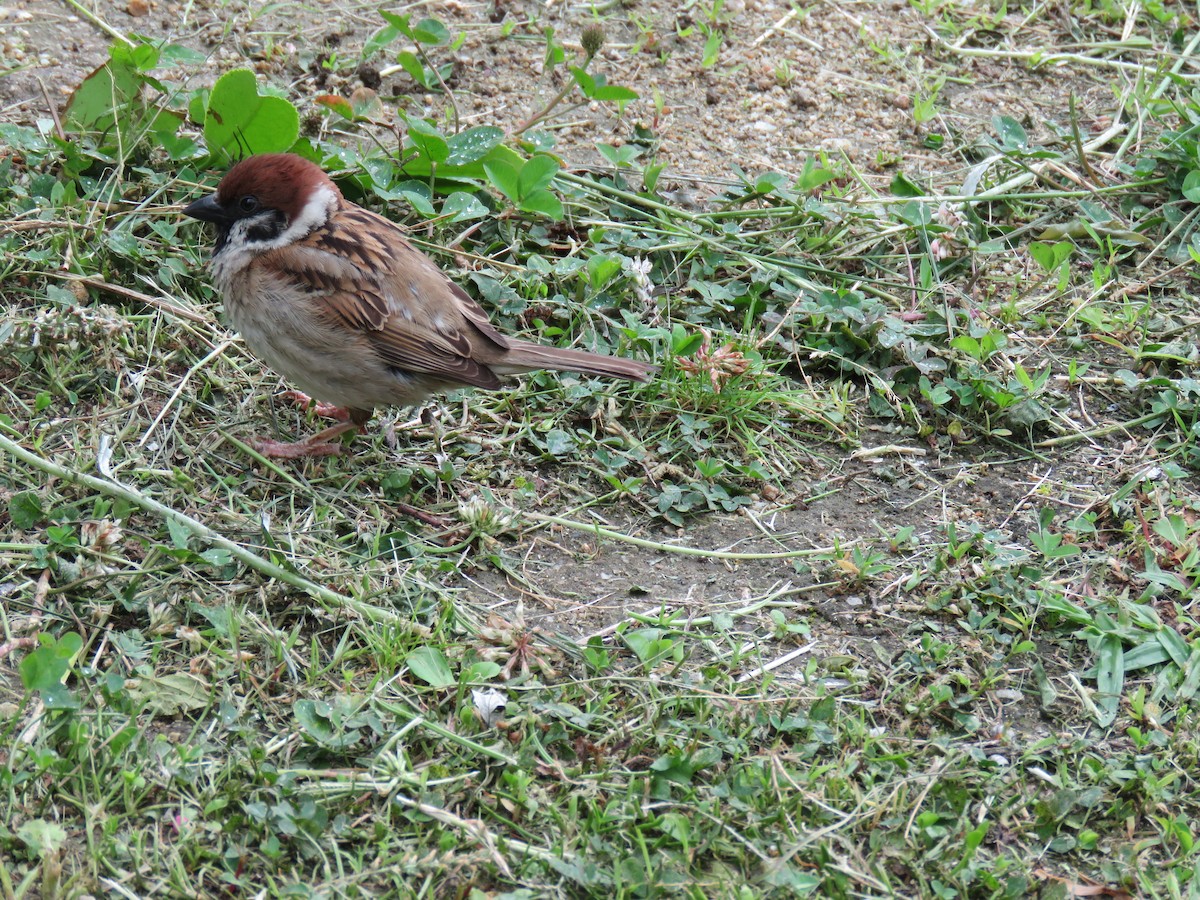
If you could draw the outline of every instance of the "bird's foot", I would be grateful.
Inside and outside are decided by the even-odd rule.
[[[345,422],[326,429],[304,440],[295,442],[283,442],[265,438],[254,438],[249,442],[252,447],[263,455],[270,458],[293,459],[339,455],[342,449],[342,443],[336,439],[348,432],[355,432],[359,427],[350,422]]]
[[[297,390],[286,390],[279,395],[282,399],[290,401],[303,408],[311,408],[317,416],[341,422],[350,422],[351,412],[346,408],[320,401],[316,401],[305,393]]]

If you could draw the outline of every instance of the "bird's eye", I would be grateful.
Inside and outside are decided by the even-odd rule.
[[[240,210],[244,213],[252,213],[256,211],[260,208],[260,202],[254,195],[246,195],[241,198],[239,202]]]

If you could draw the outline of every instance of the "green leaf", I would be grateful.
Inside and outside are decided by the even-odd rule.
[[[158,66],[162,68],[172,68],[178,66],[195,66],[204,65],[208,59],[207,55],[187,46],[178,44],[165,44],[156,48],[159,53],[159,59]]]
[[[546,433],[545,437],[547,452],[556,457],[562,457],[570,455],[575,451],[577,444],[575,437],[567,431],[555,428]]]
[[[655,192],[659,178],[668,163],[662,162],[648,164],[643,173],[643,185],[646,192],[652,194]]]
[[[34,129],[9,123],[0,123],[0,141],[12,148],[27,153],[43,153],[49,148],[50,144],[39,132]]]
[[[211,548],[200,553],[199,556],[215,568],[223,568],[233,564],[233,559],[232,554],[227,549],[219,548]]]
[[[1004,416],[1006,423],[1014,427],[1030,428],[1051,421],[1051,417],[1046,407],[1033,398],[1027,398],[1004,410]]]
[[[1185,198],[1192,202],[1200,202],[1200,170],[1191,170],[1185,177],[1182,186],[1182,193]]]
[[[611,254],[601,253],[596,253],[587,260],[588,283],[593,290],[598,290],[607,284],[622,268],[622,263],[620,257]]]
[[[73,131],[107,133],[115,128],[129,130],[133,124],[131,119],[142,82],[134,64],[128,58],[119,60],[116,52],[111,59],[91,72],[81,83],[69,99],[64,119],[65,126]]]
[[[149,121],[145,126],[154,137],[154,141],[172,154],[173,159],[191,155],[197,143],[190,138],[180,138],[176,136],[185,119],[184,115],[174,110],[166,109],[159,109],[153,113]]]
[[[795,186],[796,190],[807,193],[836,178],[837,174],[831,170],[823,168],[810,157],[806,161]],[[913,186],[918,187],[907,179],[903,179]]]
[[[690,783],[695,772],[695,768],[685,754],[678,753],[661,756],[650,765],[649,769],[666,780],[676,784],[686,785]]]
[[[389,24],[376,31],[364,44],[362,52],[362,58],[365,62],[381,51],[389,44],[396,40],[403,32],[394,25]],[[382,13],[385,17],[394,14]]]
[[[689,846],[692,840],[692,834],[688,817],[682,813],[664,813],[655,824],[660,830],[683,846]]]
[[[52,635],[44,633],[38,636],[40,646],[21,661],[19,669],[23,685],[27,690],[38,692],[47,708],[54,709],[76,708],[78,704],[64,683],[69,672],[72,662],[82,648],[82,638],[74,632],[68,632],[56,641]]]
[[[436,127],[420,118],[414,117],[406,120],[408,131],[408,137],[417,151],[429,161],[439,164],[446,161],[450,155],[449,146],[446,139]]]
[[[499,664],[489,661],[480,661],[472,664],[463,670],[460,677],[460,684],[488,684],[498,677],[502,670]]]
[[[1177,691],[1178,698],[1182,701],[1190,701],[1200,688],[1200,648],[1196,648],[1192,652],[1187,663],[1183,668],[1183,680]]]
[[[1014,118],[1004,115],[993,116],[992,124],[1000,138],[1002,146],[1009,149],[1026,149],[1028,145],[1028,137],[1023,127]]]
[[[649,667],[662,660],[673,647],[674,641],[668,637],[664,637],[665,632],[658,628],[645,628],[628,632],[622,636],[627,644],[639,658],[643,665]]]
[[[1118,710],[1123,689],[1124,675],[1123,642],[1117,634],[1105,634],[1100,640],[1097,657],[1097,705],[1100,712],[1098,724],[1105,728],[1114,721]]]
[[[1094,620],[1090,613],[1074,604],[1061,595],[1055,594],[1049,594],[1044,598],[1043,607],[1046,611],[1058,614],[1069,621],[1079,625],[1094,625]]]
[[[681,324],[677,324],[673,327],[671,345],[672,355],[686,357],[696,352],[704,340],[704,335],[699,332],[688,333]]]
[[[447,660],[440,650],[434,647],[427,646],[418,648],[411,652],[406,659],[410,672],[419,679],[436,688],[443,688],[452,686],[456,683]]]
[[[630,88],[617,85],[605,85],[595,89],[591,96],[594,100],[605,102],[626,102],[638,99],[640,94]]]
[[[561,201],[549,191],[542,190],[524,198],[519,205],[519,209],[526,212],[540,213],[556,221],[560,221],[565,216]]]
[[[556,159],[546,155],[538,155],[529,159],[521,168],[519,180],[518,196],[523,199],[549,187],[555,176],[561,168]]]
[[[922,187],[910,179],[904,173],[896,173],[893,177],[890,187],[891,192],[896,196],[910,198],[925,196],[926,192]]]
[[[427,89],[435,89],[436,85],[436,79],[432,79],[430,73],[415,54],[409,51],[403,51],[397,55],[397,62],[415,83]]]
[[[200,124],[204,122],[208,105],[209,93],[207,90],[201,90],[192,96],[188,103],[188,120],[193,123]]]
[[[293,706],[293,714],[302,727],[314,740],[324,744],[330,743],[335,738],[335,732],[332,724],[331,711],[329,704],[323,701],[315,701],[306,699],[296,700]]]
[[[450,35],[445,25],[436,19],[426,18],[417,23],[412,29],[411,36],[416,42],[429,45],[437,46],[449,43]]]
[[[1047,272],[1053,272],[1058,269],[1061,263],[1070,256],[1074,246],[1070,241],[1060,241],[1052,244],[1040,241],[1030,242],[1029,249],[1030,254],[1039,265]]]
[[[1161,628],[1156,634],[1157,640],[1169,655],[1172,661],[1181,668],[1187,665],[1193,651],[1185,639],[1171,628]],[[1126,658],[1127,670],[1131,669]]]
[[[411,190],[409,191],[402,191],[401,194],[418,213],[427,218],[432,218],[436,216],[436,212],[430,200],[425,194]]]
[[[596,150],[614,167],[618,167],[621,163],[618,147],[602,143],[596,143]]]
[[[509,162],[501,160],[485,161],[484,168],[490,183],[510,201],[515,204],[519,198],[519,188],[520,174],[518,168]]]
[[[594,78],[582,68],[577,66],[570,66],[569,70],[584,96],[590,99],[596,87],[596,83]]]
[[[441,215],[449,217],[448,222],[461,222],[486,217],[489,212],[487,208],[475,195],[460,191],[456,191],[450,194],[443,203]]]
[[[706,40],[703,52],[702,65],[703,68],[708,68],[712,66],[717,62],[721,45],[724,39],[724,32],[717,30],[710,32]]]
[[[133,67],[143,72],[149,71],[158,65],[160,54],[159,49],[150,44],[140,43],[131,45],[124,43],[114,43],[110,48],[110,55],[113,60]]]
[[[286,151],[294,145],[299,135],[299,115],[291,103],[279,97],[260,96],[254,73],[248,69],[234,69],[218,79],[211,92],[204,124],[204,134],[210,155],[217,159],[234,159],[253,154]]]
[[[1063,543],[1062,535],[1044,530],[1031,534],[1031,540],[1046,559],[1053,560],[1065,558],[1077,555],[1081,552],[1079,547],[1075,544]]]
[[[399,34],[401,34],[411,39],[415,39],[412,27],[410,25],[410,16],[380,10],[381,17]]]
[[[445,162],[452,165],[463,165],[479,161],[485,157],[498,145],[503,141],[504,133],[502,129],[490,126],[479,126],[465,130],[447,139],[450,153]]]
[[[188,549],[189,542],[192,536],[192,532],[184,525],[173,518],[168,518],[166,520],[173,548],[183,550]]]
[[[46,517],[37,494],[33,491],[22,491],[12,496],[8,503],[8,512],[12,525],[19,530],[24,530],[34,527]]]

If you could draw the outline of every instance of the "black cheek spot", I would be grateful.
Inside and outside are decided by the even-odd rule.
[[[245,231],[246,238],[250,243],[268,242],[277,238],[286,230],[287,224],[284,216],[280,211],[272,210],[269,215],[256,217]]]

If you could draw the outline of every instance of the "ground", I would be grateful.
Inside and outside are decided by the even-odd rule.
[[[1111,94],[1107,81],[1088,72],[1030,68],[1021,61],[961,58],[962,74],[951,80],[926,73],[907,48],[937,46],[925,16],[904,1],[827,6],[796,14],[784,3],[727,3],[715,14],[727,29],[719,65],[704,68],[695,45],[684,43],[677,33],[703,17],[700,5],[635,4],[628,19],[612,26],[601,57],[611,82],[637,85],[643,97],[623,119],[586,108],[557,132],[564,157],[577,165],[599,164],[593,143],[629,140],[631,122],[653,120],[668,178],[697,203],[729,181],[732,167],[790,174],[814,151],[843,156],[866,173],[869,190],[884,190],[901,160],[906,174],[952,191],[964,177],[961,160],[928,152],[912,113],[914,98],[937,96],[939,128],[982,135],[997,110],[1031,125],[1059,117],[1073,95],[1079,116],[1089,121],[1107,115]],[[137,3],[105,12],[105,21],[117,29],[204,47],[214,74],[246,58],[263,58],[257,68],[297,82],[301,90],[349,93],[363,84],[357,69],[329,75],[318,62],[333,52],[349,58],[381,24],[373,9],[332,5],[270,7],[265,12],[190,4],[181,23],[178,4]],[[797,473],[790,496],[758,510],[773,521],[769,538],[745,516],[713,517],[703,526],[714,548],[757,542],[811,541],[814,546],[893,531],[896,523],[879,496],[895,498],[890,487],[871,488],[878,466],[844,467],[834,458],[814,472]],[[436,11],[469,35],[458,51],[454,82],[461,122],[517,127],[559,89],[540,76],[541,50],[535,40],[500,40],[502,22],[490,23],[483,4],[448,4]],[[12,117],[28,121],[48,113],[38,80],[61,101],[90,70],[107,59],[108,35],[60,3],[17,3],[7,7],[7,39],[39,63],[0,82],[0,92]],[[791,566],[738,567],[714,582],[713,564],[671,560],[669,577],[656,581],[654,553],[642,564],[622,555],[620,566],[639,573],[640,588],[665,601],[691,603],[698,591],[711,602],[760,590],[789,574]],[[604,595],[588,599],[621,614],[602,556],[583,569],[535,543],[527,559],[538,564],[533,582],[544,599],[575,596],[580,585],[604,584]],[[976,498],[962,495],[939,502],[938,472],[976,466],[991,470],[986,447],[976,460],[935,446],[905,463],[914,475],[930,467],[924,534],[945,516],[945,504],[970,506]],[[553,27],[569,45],[590,18],[581,7],[498,4],[505,16]],[[986,509],[1007,519],[1024,486],[1037,483],[1040,475],[1009,462],[999,483],[1012,486]],[[862,494],[838,489],[798,514],[788,507],[830,480],[862,486]],[[413,84],[402,71],[379,86],[380,94],[411,92]],[[653,96],[663,97],[663,114],[654,116]],[[911,523],[912,510],[906,508],[900,520]]]
[[[15,573],[2,590],[37,611],[5,635],[37,634],[47,597],[72,599],[61,622],[87,634],[95,671],[120,672],[164,705],[152,728],[180,747],[208,729],[174,678],[254,686],[204,711],[232,729],[233,708],[258,710],[238,741],[335,781],[344,748],[292,705],[383,690],[390,652],[346,632],[338,597],[356,596],[392,644],[409,646],[393,610],[406,607],[456,667],[484,637],[480,658],[515,661],[525,632],[568,655],[625,647],[632,700],[548,700],[518,677],[514,697],[529,697],[504,739],[536,760],[538,794],[474,769],[462,779],[479,796],[423,790],[429,820],[470,838],[460,890],[536,885],[493,864],[487,829],[534,846],[557,778],[605,808],[633,796],[629,822],[669,809],[739,808],[740,793],[679,799],[678,755],[714,748],[796,788],[867,843],[900,840],[873,857],[848,840],[825,856],[800,849],[831,820],[805,820],[776,846],[765,814],[727,826],[752,852],[739,879],[787,891],[771,866],[797,859],[792,887],[832,896],[997,896],[1038,890],[1173,891],[1156,878],[1188,857],[1179,829],[1156,828],[1178,797],[1149,774],[1145,743],[1182,731],[1192,679],[1180,676],[1194,637],[1187,611],[1195,565],[1194,406],[1188,405],[1197,326],[1185,245],[1170,242],[1186,208],[1135,164],[1154,145],[1128,98],[1158,78],[1168,43],[1190,80],[1186,15],[1168,40],[1154,4],[1024,7],[926,2],[788,3],[427,3],[418,7],[464,40],[440,51],[454,102],[362,47],[383,23],[373,4],[9,3],[0,8],[0,120],[50,133],[80,81],[106,60],[115,33],[198,49],[207,59],[169,74],[191,90],[247,64],[294,102],[313,141],[368,147],[361,133],[320,110],[317,97],[378,98],[376,139],[399,141],[398,108],[463,128],[489,124],[517,136],[568,83],[561,67],[546,73],[547,27],[576,59],[585,26],[602,23],[605,43],[588,70],[639,92],[632,104],[580,103],[541,122],[568,171],[613,174],[597,144],[634,147],[665,167],[653,198],[675,212],[762,214],[763,262],[715,227],[696,241],[721,255],[712,283],[751,282],[765,268],[764,297],[785,280],[771,265],[795,258],[813,283],[884,298],[897,343],[858,319],[772,308],[754,318],[734,297],[700,302],[705,276],[679,217],[633,219],[585,193],[593,217],[557,231],[526,223],[441,264],[478,293],[528,266],[527,237],[550,260],[572,259],[602,231],[635,233],[678,264],[655,270],[657,293],[622,319],[601,303],[576,316],[524,306],[503,320],[528,329],[623,321],[627,331],[703,327],[764,366],[708,395],[666,358],[660,390],[524,386],[507,396],[454,395],[412,422],[410,411],[389,410],[338,459],[274,467],[243,452],[256,429],[302,434],[314,420],[269,398],[283,387],[227,332],[195,271],[123,280],[118,262],[105,276],[166,306],[121,308],[133,325],[103,319],[127,297],[80,289],[100,309],[95,351],[23,384],[29,358],[0,356],[15,441],[49,459],[0,467]],[[250,572],[168,519],[71,475],[95,473],[99,435],[114,439],[118,477],[286,572]],[[85,519],[94,493],[133,511],[115,545],[90,545],[109,569],[55,569],[54,503]],[[930,217],[958,215],[960,197],[999,183],[1002,200],[978,213],[980,240],[966,251],[953,226],[912,239],[902,203],[920,193],[948,198]],[[211,828],[179,870],[241,870],[211,823],[238,804],[197,790],[192,800],[146,800]],[[27,673],[8,666],[17,644],[5,644],[0,720],[32,747]],[[700,848],[681,837],[680,869],[727,889],[722,829]],[[781,204],[732,194],[771,173],[796,186],[815,162],[838,174]],[[32,285],[58,283],[27,262],[1,292],[17,335],[30,317]],[[560,891],[646,887],[617,862],[601,877],[547,869]],[[548,749],[570,720],[573,762],[619,760],[622,777],[591,780]],[[296,838],[277,802],[250,826],[259,858],[272,858],[275,834]],[[1027,245],[1076,240],[1068,291]],[[995,811],[986,863],[940,861]],[[42,822],[62,803],[8,787],[13,820]],[[977,395],[1045,375],[1030,403],[996,410]],[[198,261],[205,238],[191,230],[161,234],[163,259]],[[178,182],[147,179],[135,201],[185,201],[202,174]],[[128,841],[112,884],[136,885],[153,866]],[[660,682],[722,712],[707,723],[656,695]],[[42,421],[41,395],[82,397],[71,414]],[[413,521],[399,500],[459,521],[443,532]],[[565,826],[561,859],[606,854]],[[423,714],[449,728],[469,715],[423,696]],[[674,482],[709,497],[691,510],[661,502]],[[404,871],[435,871],[421,854],[449,848],[405,844]],[[605,693],[604,667],[591,655],[576,682]],[[438,744],[422,777],[460,778]],[[985,334],[1004,334],[1006,352],[966,359]],[[667,640],[656,668],[628,635]],[[695,474],[718,462],[728,472],[761,462],[766,477]],[[913,366],[935,383],[891,392]],[[471,505],[518,511],[480,526]],[[828,695],[839,701],[829,733],[817,712]],[[674,419],[700,422],[701,439],[679,436]],[[1127,652],[1118,677],[1104,671],[1114,646]],[[1141,421],[1161,403],[1178,403],[1176,417]],[[128,603],[99,597],[109,572]],[[548,442],[558,432],[576,442],[578,458]],[[638,794],[651,761],[665,780]],[[136,171],[161,173],[170,163],[138,159]],[[737,693],[771,673],[760,697]],[[214,890],[201,876],[176,890]],[[346,751],[345,766],[379,766]],[[263,737],[277,719],[290,738]],[[31,489],[40,514],[20,512]],[[724,509],[712,486],[736,493]]]

